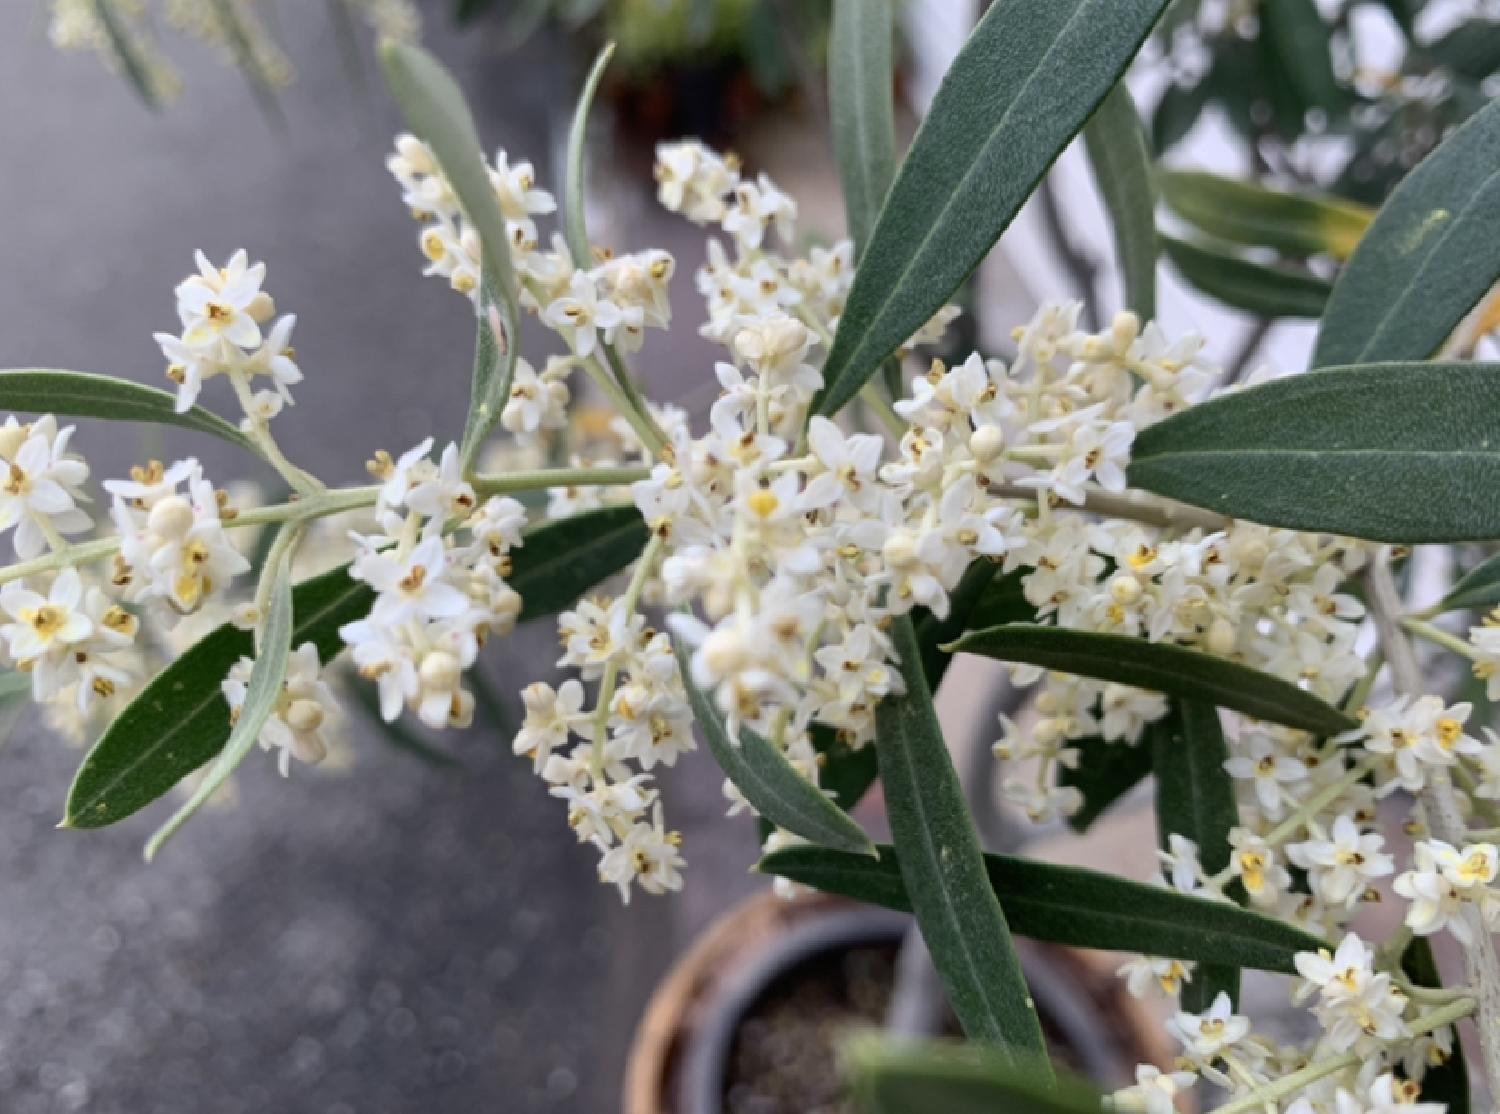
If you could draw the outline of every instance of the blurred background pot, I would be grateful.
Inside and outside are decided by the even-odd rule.
[[[840,1084],[837,1050],[845,1034],[857,1028],[887,1025],[896,983],[910,978],[904,945],[913,921],[908,916],[817,895],[786,901],[768,892],[749,898],[712,925],[659,986],[638,1029],[627,1069],[623,1114],[842,1114],[850,1109]],[[1170,1059],[1148,1008],[1125,993],[1108,956],[1018,941],[1021,957],[1054,1059],[1110,1087],[1127,1084],[1139,1062],[1165,1063]],[[956,1023],[944,1004],[930,1016],[932,1035],[959,1036]]]

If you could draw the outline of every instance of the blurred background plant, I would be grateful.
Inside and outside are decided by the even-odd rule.
[[[182,91],[181,77],[164,52],[161,31],[166,29],[210,46],[246,75],[258,97],[268,108],[275,105],[275,92],[292,82],[295,71],[277,33],[275,5],[265,0],[45,0],[48,37],[58,49],[96,52],[108,67],[122,76],[142,99],[153,108],[168,103]],[[413,0],[326,0],[329,17],[341,31],[341,41],[353,46],[357,27],[366,26],[378,35],[402,39],[416,38],[421,23]]]
[[[1258,346],[1272,320],[1316,318],[1322,311],[1333,277],[1390,191],[1444,136],[1494,96],[1500,61],[1500,6],[1486,0],[1247,0],[1178,0],[1155,32],[1160,61],[1147,64],[1168,78],[1150,115],[1154,153],[1167,164],[1186,162],[1193,135],[1216,126],[1238,145],[1242,169],[1235,178],[1165,168],[1159,182],[1162,199],[1186,237],[1164,236],[1162,250],[1189,285],[1261,320],[1251,336]]]

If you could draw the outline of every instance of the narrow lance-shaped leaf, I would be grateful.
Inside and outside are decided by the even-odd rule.
[[[206,636],[153,679],[109,727],[79,768],[68,796],[64,825],[73,828],[97,828],[111,825],[150,804],[221,751],[230,734],[229,709],[219,687],[233,663],[254,651],[250,634],[227,623]],[[523,598],[521,622],[549,614],[575,601],[584,591],[633,562],[644,544],[648,532],[635,508],[626,506],[588,512],[528,531],[524,545],[512,553],[513,567],[508,582]],[[347,564],[300,584],[293,590],[294,647],[312,641],[325,666],[343,649],[339,628],[367,616],[375,598],[366,584],[350,578]]]
[[[382,44],[380,55],[387,81],[409,127],[431,150],[471,224],[480,237],[483,280],[493,288],[493,305],[485,308],[482,298],[480,328],[494,330],[500,354],[481,382],[476,379],[463,439],[464,466],[471,464],[480,444],[499,418],[517,354],[519,315],[515,278],[510,258],[507,227],[481,153],[481,146],[474,120],[454,79],[428,52],[414,45],[389,41]]]
[[[128,26],[115,5],[115,0],[93,0],[93,8],[112,54],[118,60],[122,72],[143,103],[154,112],[161,108],[161,97],[153,71],[151,60],[144,53],[133,29]]]
[[[1168,716],[1146,728],[1157,781],[1156,811],[1158,835],[1164,849],[1170,849],[1169,837],[1175,834],[1189,839],[1197,846],[1199,861],[1207,875],[1216,875],[1228,867],[1232,853],[1228,833],[1238,822],[1233,786],[1224,766],[1228,756],[1218,712],[1213,706],[1190,700],[1174,701]],[[1204,958],[1182,992],[1182,1008],[1197,1014],[1207,1009],[1221,991],[1235,1001],[1239,991],[1239,968],[1228,953]]]
[[[1125,306],[1146,322],[1156,317],[1156,271],[1155,190],[1152,173],[1152,161],[1141,122],[1126,84],[1122,81],[1110,92],[1082,132],[1096,184],[1109,215],[1123,285]]]
[[[1175,213],[1218,241],[1249,247],[1266,247],[1296,257],[1325,254],[1342,261],[1350,257],[1375,217],[1375,210],[1343,199],[1308,193],[1292,193],[1201,171],[1163,170],[1157,176],[1162,197]]]
[[[1316,318],[1322,314],[1330,294],[1332,284],[1314,275],[1281,270],[1221,252],[1208,247],[1162,235],[1160,239],[1163,249],[1173,265],[1191,285],[1224,304],[1264,318]]]
[[[249,439],[230,422],[196,405],[179,414],[174,396],[162,390],[114,377],[68,370],[27,368],[0,370],[0,409],[24,413],[51,413],[61,416],[170,425],[214,436],[252,451],[256,451]]]
[[[730,780],[763,819],[813,843],[859,854],[875,855],[874,846],[857,824],[793,767],[782,750],[751,729],[741,728],[738,742],[730,740],[725,725],[715,706],[692,681],[688,656],[680,640],[672,640],[683,682],[695,717],[714,757]]]
[[[834,0],[829,51],[829,96],[834,145],[842,184],[848,228],[858,259],[868,241],[895,174],[896,159],[893,96],[894,73],[892,58],[893,22],[890,0]]]
[[[1357,728],[1357,721],[1315,696],[1283,680],[1232,661],[1173,644],[1155,643],[1131,636],[1088,632],[1031,624],[1011,624],[968,633],[952,646],[954,651],[980,654],[1008,662],[1036,665],[1046,669],[1120,683],[1235,710],[1254,717],[1319,734],[1331,734]]]
[[[1319,11],[1316,0],[1263,0],[1258,12],[1263,28],[1287,78],[1301,104],[1310,109],[1319,109],[1330,114],[1339,110],[1350,97],[1339,83],[1335,72],[1332,49],[1332,29]]]
[[[1067,946],[1130,951],[1187,961],[1231,962],[1238,967],[1294,974],[1296,953],[1327,947],[1326,942],[1294,926],[1232,904],[1202,898],[1092,870],[989,853],[983,857],[988,879],[1016,935]],[[912,910],[897,851],[881,844],[878,859],[800,845],[773,852],[761,860],[756,870],[831,893],[901,911]]]
[[[471,377],[471,408],[466,422],[460,449],[460,462],[465,469],[470,468],[510,393],[516,360],[507,358],[506,344],[501,341],[507,334],[500,295],[488,277],[482,277],[479,305],[476,316],[475,354]]]
[[[938,311],[998,239],[1047,170],[1116,83],[1168,0],[1012,0],[990,6],[953,63],[893,184],[861,262],[824,369],[825,387],[816,412],[833,414],[853,398],[879,366]]]
[[[1438,611],[1449,611],[1463,609],[1484,610],[1500,604],[1500,553],[1482,562],[1459,580],[1438,606]]]
[[[901,874],[922,934],[958,1019],[970,1039],[1005,1046],[1014,1057],[1046,1057],[1042,1033],[1004,917],[986,876],[978,839],[922,673],[920,652],[909,616],[894,621],[891,631],[907,694],[882,700],[876,711],[876,744],[893,840],[901,855]]]
[[[1313,363],[1318,366],[1426,359],[1436,353],[1462,320],[1500,278],[1500,104],[1491,103],[1464,123],[1395,188],[1336,282],[1318,338]]]
[[[146,860],[151,861],[166,842],[222,787],[255,745],[281,697],[289,660],[294,629],[294,610],[290,567],[291,553],[283,551],[268,564],[262,575],[269,583],[266,614],[243,702],[224,746],[212,767],[198,785],[187,802],[150,838],[145,849]],[[300,526],[287,526],[282,531],[300,530]]]
[[[985,1047],[894,1042],[868,1035],[852,1040],[844,1053],[860,1114],[1101,1114],[1107,1108],[1092,1085],[1072,1076],[1055,1077],[1045,1061],[1017,1062]]]
[[[20,719],[31,705],[32,689],[32,678],[27,674],[13,671],[0,673],[0,748],[7,743]]]
[[[1500,539],[1500,401],[1500,364],[1454,363],[1374,365],[1329,369],[1274,381],[1197,405],[1141,432],[1134,444],[1127,478],[1132,486],[1190,504],[1267,525],[1398,543]]]
[[[246,16],[235,0],[208,0],[208,8],[217,24],[222,42],[227,45],[236,65],[246,76],[258,105],[272,123],[284,124],[277,92],[277,80],[268,67],[263,49],[256,40],[263,33],[247,25]]]
[[[575,266],[586,268],[594,265],[585,221],[586,186],[585,163],[588,118],[604,73],[615,50],[615,43],[609,42],[601,49],[589,73],[576,106],[568,139],[565,182],[564,215],[565,236]]]

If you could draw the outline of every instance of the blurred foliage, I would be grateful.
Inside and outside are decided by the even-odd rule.
[[[1176,148],[1212,107],[1248,145],[1254,178],[1284,185],[1315,186],[1353,201],[1375,205],[1448,131],[1485,104],[1484,83],[1500,70],[1500,21],[1487,17],[1484,6],[1441,0],[1349,0],[1321,7],[1315,0],[1178,0],[1159,26],[1158,43],[1172,72],[1172,82],[1154,109],[1151,131],[1158,155]],[[1401,40],[1403,54],[1395,68],[1379,68],[1365,62],[1352,27],[1363,9],[1380,11]],[[1425,32],[1435,21],[1433,17],[1447,17],[1446,30]]]
[[[1152,141],[1158,157],[1167,162],[1209,116],[1220,121],[1244,143],[1244,170],[1239,180],[1192,172],[1163,171],[1159,181],[1166,208],[1193,233],[1194,242],[1163,241],[1167,254],[1182,277],[1210,296],[1265,319],[1316,314],[1319,294],[1362,236],[1376,206],[1454,128],[1483,106],[1500,66],[1500,5],[1465,0],[1177,0],[1157,28],[1156,45],[1171,77],[1151,116]],[[1294,305],[1285,302],[1289,283],[1300,291]],[[1279,288],[1277,299],[1264,298],[1267,281]],[[1392,42],[1378,45],[1381,29]]]
[[[794,83],[801,60],[793,54],[805,50],[820,61],[826,45],[830,8],[829,0],[797,0],[795,6],[770,0],[454,0],[454,14],[463,23],[488,14],[505,22],[509,43],[519,45],[550,21],[569,31],[587,30],[617,44],[616,67],[629,80],[639,80],[675,67],[696,69],[707,63],[736,63],[745,67],[762,95],[773,98],[786,92]]]

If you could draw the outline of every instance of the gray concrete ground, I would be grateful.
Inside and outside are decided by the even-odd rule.
[[[649,989],[673,950],[734,891],[754,851],[748,829],[721,827],[717,773],[704,755],[673,780],[674,822],[686,829],[697,894],[681,905],[640,899],[627,911],[594,881],[592,855],[572,845],[561,808],[499,739],[474,733],[445,740],[467,765],[461,773],[428,768],[362,732],[348,773],[300,770],[285,784],[261,761],[240,776],[241,807],[204,815],[150,868],[139,857],[160,809],[98,834],[53,830],[78,753],[29,723],[0,756],[0,1108],[12,1114],[83,1110],[105,1114],[613,1111],[625,1041]],[[401,449],[431,432],[450,437],[462,421],[471,344],[466,306],[420,272],[414,231],[382,166],[396,118],[379,90],[365,103],[341,74],[322,4],[281,4],[280,16],[302,76],[285,98],[289,128],[273,131],[256,112],[239,76],[185,52],[188,88],[180,104],[152,118],[89,58],[59,56],[26,27],[31,4],[11,2],[0,20],[0,367],[60,366],[162,382],[151,331],[174,326],[171,288],[190,268],[195,246],[219,257],[242,245],[270,265],[269,286],[283,310],[299,313],[296,343],[307,380],[278,426],[292,455],[331,482],[355,482],[374,448]],[[483,35],[456,37],[433,9],[428,43],[461,73],[487,140],[547,163],[579,77],[576,53],[553,41],[501,57]],[[148,446],[132,428],[88,423],[77,440],[100,478],[118,474]],[[511,693],[551,657],[551,631],[537,631],[491,650],[487,669]],[[691,245],[691,237],[626,190],[620,222],[635,244]],[[217,479],[241,468],[231,448],[168,434],[166,451],[199,454]],[[681,255],[680,305],[691,299],[691,247]],[[691,380],[657,380],[670,393],[693,394]],[[662,347],[660,367],[696,365]]]

